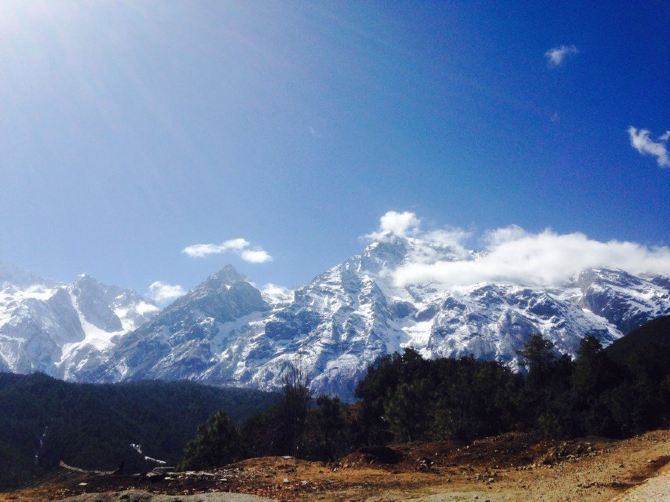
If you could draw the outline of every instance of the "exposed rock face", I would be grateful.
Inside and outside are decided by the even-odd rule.
[[[51,285],[12,271],[14,284],[5,279],[0,296],[0,369],[22,372],[39,370],[74,380],[101,382],[147,379],[188,379],[219,385],[247,386],[268,389],[279,387],[289,364],[300,367],[314,391],[352,398],[356,382],[365,374],[367,366],[381,356],[412,347],[428,358],[473,355],[478,358],[500,360],[516,368],[519,351],[532,333],[540,333],[551,340],[560,353],[574,354],[585,334],[595,335],[605,346],[646,321],[670,312],[670,278],[664,276],[638,277],[620,270],[588,269],[561,287],[528,287],[507,283],[481,283],[463,287],[417,284],[398,287],[392,279],[394,271],[418,258],[445,261],[475,256],[473,252],[417,238],[396,236],[369,243],[362,252],[323,273],[292,294],[275,287],[262,293],[229,265],[157,314],[157,308],[131,292],[103,285],[84,275],[69,285]]]
[[[464,251],[412,238],[398,238],[370,243],[363,252],[328,270],[294,293],[292,301],[265,296],[229,266],[216,274],[139,329],[121,338],[104,356],[104,362],[74,375],[78,380],[109,381],[148,378],[186,378],[214,384],[251,386],[266,389],[278,387],[289,364],[299,366],[315,391],[338,394],[350,399],[357,382],[376,358],[411,346],[427,357],[450,357],[471,354],[478,358],[497,359],[516,367],[518,352],[532,333],[542,333],[563,353],[574,354],[583,335],[595,335],[606,345],[632,328],[670,311],[670,281],[665,277],[636,277],[619,270],[589,269],[561,288],[524,287],[512,284],[483,283],[465,287],[443,288],[423,285],[395,286],[390,273],[420,253],[448,261]]]
[[[234,336],[237,328],[246,329],[254,319],[261,319],[270,308],[258,289],[247,282],[231,266],[227,266],[184,296],[175,301],[152,320],[121,339],[115,346],[104,354],[104,362],[77,373],[76,378],[80,380],[97,381],[135,380],[152,378],[206,380],[205,376],[220,357]]]
[[[143,299],[135,292],[101,284],[87,275],[81,275],[72,284],[60,284],[45,280],[7,265],[1,265],[0,270],[0,370],[22,373],[41,371],[54,376],[69,378],[80,365],[93,365],[101,361],[101,352],[112,346],[114,338],[133,330],[158,312],[158,307]]]
[[[670,278],[662,276],[657,276],[646,278],[637,277],[620,270],[607,270],[599,269],[586,271],[579,275],[577,283],[582,292],[581,305],[596,314],[607,319],[621,331],[626,333],[652,319],[668,313],[670,302]]]

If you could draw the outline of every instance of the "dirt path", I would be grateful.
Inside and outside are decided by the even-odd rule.
[[[127,491],[98,494],[84,494],[62,500],[69,502],[272,502],[272,499],[246,494],[241,494],[225,492],[215,492],[186,496],[166,495],[154,494],[144,491],[127,490]]]
[[[287,457],[267,457],[248,460],[212,471],[200,472],[168,473],[151,476],[93,476],[71,472],[38,487],[0,495],[0,500],[54,500],[89,493],[117,494],[124,490],[150,492],[154,494],[186,496],[208,493],[207,497],[200,495],[191,500],[227,500],[222,492],[245,493],[276,500],[357,501],[382,502],[401,500],[432,501],[495,501],[538,500],[549,501],[670,500],[670,464],[670,430],[658,430],[630,439],[619,441],[590,438],[568,441],[534,441],[521,434],[507,434],[466,444],[447,442],[394,446],[390,449],[364,450],[347,456],[336,463],[307,462]],[[81,501],[104,500],[100,495],[88,496]]]
[[[621,496],[615,499],[618,502],[661,502],[670,500],[670,463],[663,468],[661,473],[657,476],[649,479],[640,485],[627,491]]]
[[[615,499],[623,501],[670,500],[670,431],[657,431],[635,438],[619,442],[594,442],[592,450],[582,457],[572,458],[568,456],[548,464],[535,462],[527,466],[493,470],[495,478],[474,484],[471,479],[456,478],[450,483],[433,485],[414,490],[390,491],[378,497],[368,497],[368,501],[408,500],[427,501],[459,501],[463,500],[498,501],[533,500],[552,501],[609,501]]]

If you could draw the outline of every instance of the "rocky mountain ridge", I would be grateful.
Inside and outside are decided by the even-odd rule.
[[[588,269],[560,287],[523,286],[510,283],[486,283],[446,288],[436,284],[412,284],[398,288],[393,281],[393,270],[420,255],[433,259],[453,259],[464,252],[446,245],[402,236],[373,241],[363,251],[320,275],[294,293],[292,302],[274,302],[229,266],[175,302],[148,323],[126,336],[71,374],[71,378],[84,381],[114,381],[152,378],[193,380],[218,385],[230,385],[272,389],[280,385],[288,366],[298,366],[314,390],[351,398],[357,381],[378,357],[412,346],[426,357],[452,357],[468,355],[486,359],[497,359],[517,367],[518,352],[531,334],[539,332],[550,339],[561,353],[574,354],[582,337],[590,333],[607,345],[633,328],[653,318],[670,313],[670,282],[666,276],[640,277],[621,270]]]
[[[74,282],[66,284],[46,280],[7,265],[1,265],[0,270],[0,371],[27,373],[38,371],[66,379],[72,378],[75,372],[114,345],[116,339],[148,321],[159,311],[158,307],[132,291],[102,284],[86,274],[79,275]]]

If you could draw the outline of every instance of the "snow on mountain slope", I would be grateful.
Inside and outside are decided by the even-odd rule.
[[[581,291],[581,297],[580,304],[594,313],[607,319],[621,331],[626,333],[651,319],[670,313],[670,278],[663,276],[637,277],[620,270],[592,269],[581,273],[575,282]]]
[[[75,379],[89,381],[104,381],[131,380],[152,378],[201,380],[202,376],[226,348],[239,329],[245,329],[251,323],[261,318],[270,307],[259,291],[246,281],[229,265],[210,277],[196,288],[170,305],[151,321],[124,337],[107,353],[104,364],[84,368],[76,374]]]
[[[372,242],[364,251],[316,278],[307,286],[296,291],[294,302],[289,306],[271,313],[268,317],[245,332],[227,349],[227,356],[204,375],[213,383],[224,381],[270,389],[280,383],[283,370],[288,363],[300,365],[308,377],[314,390],[351,397],[355,383],[364,373],[367,366],[380,356],[412,346],[427,357],[471,355],[482,358],[502,360],[516,365],[517,353],[531,334],[539,332],[550,338],[561,352],[574,354],[583,335],[594,334],[606,345],[623,334],[613,318],[602,317],[584,309],[580,303],[568,296],[576,287],[554,290],[521,287],[508,284],[483,284],[446,290],[426,286],[394,287],[389,271],[405,262],[411,254],[421,252],[441,258],[460,255],[464,251],[434,245],[409,238],[398,238],[390,242]]]
[[[158,312],[158,308],[131,291],[101,284],[86,275],[81,275],[72,284],[58,284],[44,280],[13,267],[3,264],[0,268],[0,370],[23,373],[35,371],[41,371],[55,376],[66,377],[85,359],[89,364],[113,343],[114,337],[135,329],[148,320]]]
[[[563,353],[574,354],[583,335],[594,334],[605,346],[630,329],[670,310],[670,280],[663,276],[640,278],[618,270],[589,269],[561,287],[526,287],[505,283],[486,283],[446,288],[437,284],[411,284],[399,288],[393,280],[393,271],[407,262],[467,259],[476,255],[442,234],[426,238],[387,236],[373,241],[361,252],[315,278],[312,282],[290,294],[273,289],[260,292],[229,266],[171,305],[152,321],[120,339],[105,355],[104,363],[73,374],[79,380],[110,381],[149,378],[186,378],[218,385],[239,385],[268,389],[278,387],[289,364],[297,366],[306,374],[314,391],[352,397],[355,384],[378,357],[412,346],[426,357],[473,355],[478,358],[497,359],[516,367],[518,352],[532,333],[543,333]]]
[[[25,372],[37,369],[72,380],[102,382],[147,379],[189,379],[217,385],[232,385],[271,389],[279,386],[289,365],[298,366],[308,379],[313,390],[352,398],[356,382],[365,374],[366,368],[381,356],[411,347],[427,357],[455,357],[465,355],[502,361],[516,368],[519,352],[531,334],[540,333],[552,341],[560,352],[574,355],[584,335],[595,335],[605,346],[633,328],[670,311],[670,278],[663,276],[637,276],[618,269],[590,268],[554,286],[523,285],[504,281],[459,285],[427,281],[398,284],[395,273],[407,265],[458,262],[477,263],[485,254],[463,248],[459,237],[443,231],[410,234],[376,233],[362,252],[335,266],[293,292],[270,284],[261,291],[228,265],[159,313],[156,307],[131,292],[101,285],[86,275],[69,285],[53,285],[13,271],[4,273],[20,285],[4,280],[0,294],[0,369]]]

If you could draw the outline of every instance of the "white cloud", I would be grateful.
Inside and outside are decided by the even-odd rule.
[[[517,240],[528,235],[526,231],[517,225],[511,225],[509,226],[487,231],[485,234],[485,240],[489,248],[495,247],[506,242]]]
[[[646,129],[638,129],[632,126],[628,128],[631,145],[634,148],[642,155],[650,155],[655,157],[659,166],[664,167],[670,167],[670,158],[668,154],[667,144],[670,137],[670,131],[666,131],[663,135],[659,136],[657,141],[652,140],[650,136],[650,131]]]
[[[606,242],[592,239],[580,232],[560,234],[549,229],[538,233],[531,233],[516,225],[489,230],[478,236],[473,236],[472,232],[457,228],[430,230],[423,230],[420,225],[421,221],[414,213],[389,211],[380,220],[380,227],[366,238],[384,240],[396,237],[406,238],[413,243],[402,266],[384,272],[399,286],[430,283],[442,287],[466,286],[484,282],[512,283],[527,286],[558,286],[568,282],[586,268],[610,268],[621,269],[634,274],[656,273],[670,275],[670,247],[649,247],[633,242],[612,240]],[[481,248],[475,250],[467,248],[466,243],[471,241],[481,242]]]
[[[269,303],[274,304],[282,304],[289,303],[293,300],[294,296],[294,292],[290,289],[276,284],[270,283],[266,283],[261,290],[263,295]]]
[[[560,66],[564,62],[567,57],[571,55],[575,55],[579,52],[575,45],[564,45],[552,48],[545,52],[545,56],[551,66]]]
[[[243,238],[235,238],[223,242],[219,244],[206,243],[189,245],[182,250],[183,253],[191,257],[200,258],[206,257],[215,254],[223,254],[228,252],[232,252],[237,254],[244,260],[250,263],[264,263],[272,260],[271,255],[266,251],[260,247],[250,248],[250,242]]]
[[[249,249],[244,249],[240,255],[242,259],[250,263],[263,263],[267,262],[272,261],[271,255],[262,249],[257,249],[253,250]]]
[[[149,287],[152,299],[160,304],[184,295],[186,292],[182,286],[168,284],[161,281],[154,281]]]
[[[191,257],[205,257],[214,254],[221,254],[230,251],[239,251],[249,246],[250,244],[246,239],[240,238],[230,239],[219,244],[199,244],[189,245],[181,251]]]
[[[378,230],[362,236],[367,240],[376,241],[386,241],[395,237],[416,238],[430,244],[422,249],[420,247],[415,250],[425,257],[433,256],[438,248],[449,248],[453,252],[461,254],[467,252],[463,246],[463,242],[471,237],[471,232],[458,228],[451,227],[426,231],[421,229],[421,221],[415,213],[407,211],[403,212],[387,211],[380,219]]]
[[[604,242],[592,239],[581,233],[559,234],[550,230],[537,233],[529,233],[517,226],[510,226],[485,233],[486,247],[479,252],[465,255],[463,259],[442,260],[431,263],[416,261],[400,267],[393,272],[394,281],[401,286],[412,284],[432,283],[445,286],[465,286],[487,281],[511,283],[532,286],[555,286],[564,284],[584,269],[601,267],[621,269],[636,274],[652,273],[670,274],[670,247],[651,248],[637,243],[615,240]]]
[[[420,235],[420,238],[438,246],[463,249],[463,243],[472,236],[472,232],[467,231],[459,228],[446,228],[448,229],[443,229],[427,231],[420,231],[417,229],[416,235]]]
[[[371,239],[379,240],[396,235],[397,236],[404,237],[417,231],[420,225],[420,220],[416,217],[415,213],[406,211],[405,212],[387,211],[380,219],[380,225],[378,230],[366,236]]]

